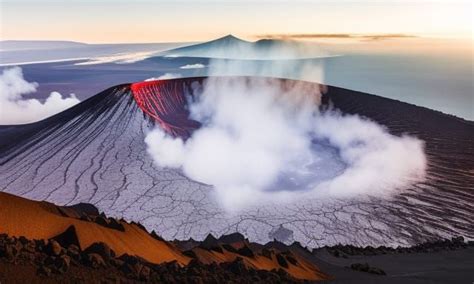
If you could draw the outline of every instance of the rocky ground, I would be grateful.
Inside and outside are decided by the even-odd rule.
[[[240,257],[231,262],[204,264],[195,258],[186,266],[180,266],[175,261],[158,265],[147,262],[139,257],[127,255],[118,256],[104,243],[95,243],[84,250],[80,250],[75,244],[64,247],[57,241],[53,239],[47,240],[29,240],[23,237],[16,238],[3,234],[0,237],[0,279],[2,283],[27,282],[77,282],[81,283],[100,282],[112,283],[123,282],[185,283],[299,283],[304,282],[295,279],[290,276],[282,269],[270,271],[253,269],[246,266]]]
[[[188,241],[174,241],[176,245],[193,259],[187,266],[182,266],[175,262],[153,264],[139,257],[127,255],[118,256],[106,243],[95,243],[83,250],[74,244],[64,247],[57,238],[46,240],[30,240],[23,237],[16,238],[1,233],[0,238],[0,283],[57,283],[64,282],[87,283],[132,283],[139,282],[162,283],[305,283],[310,282],[293,278],[284,269],[258,270],[250,267],[239,257],[230,262],[204,263],[196,253],[196,249],[206,250],[221,253],[228,251],[239,253],[244,257],[250,257],[258,252],[267,257],[276,257],[283,268],[298,261],[295,256],[301,256],[317,265],[325,272],[331,272],[331,278],[326,281],[341,283],[352,283],[377,282],[396,283],[402,280],[408,283],[427,283],[421,275],[399,275],[383,270],[387,267],[391,269],[395,266],[409,271],[410,259],[417,260],[421,270],[427,265],[439,266],[439,257],[445,258],[444,267],[437,267],[444,272],[439,283],[446,279],[474,279],[474,273],[462,269],[463,263],[448,262],[457,256],[463,257],[467,268],[472,264],[474,253],[474,242],[465,242],[462,237],[422,244],[412,247],[400,247],[396,248],[384,247],[359,247],[344,245],[320,248],[310,251],[296,243],[290,246],[277,242],[272,242],[265,245],[249,243],[236,250],[235,244],[245,242],[244,236],[237,234],[231,234],[217,239],[209,235],[204,242]],[[390,266],[386,261],[380,261],[381,257],[389,257]],[[457,265],[462,267],[454,269],[449,268]],[[428,270],[433,276],[435,271]]]

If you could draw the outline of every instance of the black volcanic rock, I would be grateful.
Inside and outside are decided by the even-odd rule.
[[[70,209],[71,209],[78,213],[79,215],[98,216],[100,213],[98,209],[93,205],[88,203],[79,203],[77,204],[64,207]]]
[[[95,253],[99,255],[106,261],[110,260],[113,257],[115,257],[115,252],[106,244],[102,242],[97,242],[99,243],[94,243],[84,250],[84,253],[88,254],[91,253]]]
[[[62,246],[67,248],[71,245],[74,245],[78,247],[80,246],[75,226],[71,225],[66,230],[66,231],[53,238],[56,242],[57,242]]]
[[[214,247],[218,246],[218,241],[212,234],[208,234],[208,236],[203,240],[199,246],[202,248],[206,249],[210,249]]]
[[[237,250],[237,253],[244,256],[249,257],[254,257],[255,255],[253,251],[246,245],[243,246],[243,247]]]
[[[284,256],[280,253],[278,254],[276,254],[277,262],[278,260],[279,265],[285,268],[289,268],[288,263]]]
[[[367,263],[355,263],[351,265],[351,269],[358,271],[365,272],[373,274],[382,275],[386,275],[385,271],[379,268],[369,266]]]
[[[84,261],[85,264],[93,268],[96,268],[105,267],[106,264],[102,256],[96,253],[88,253],[90,254],[85,254],[85,257],[83,257]]]
[[[231,234],[221,236],[218,240],[219,243],[225,244],[229,244],[238,242],[242,242],[246,240],[244,236],[240,233],[236,232]]]
[[[51,239],[48,244],[47,248],[47,252],[51,255],[53,256],[57,256],[61,254],[63,248],[62,247],[58,242],[53,239]]]

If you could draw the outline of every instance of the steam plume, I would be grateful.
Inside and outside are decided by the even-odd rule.
[[[356,115],[344,115],[335,110],[319,111],[320,95],[318,85],[272,79],[232,77],[210,77],[204,84],[202,92],[196,92],[189,102],[191,117],[202,123],[202,127],[194,132],[188,140],[170,137],[158,127],[145,137],[149,152],[157,164],[164,167],[179,168],[189,178],[214,186],[215,196],[223,208],[232,211],[259,204],[290,202],[303,198],[348,198],[363,195],[388,197],[415,182],[423,180],[426,166],[423,141],[411,136],[393,136],[381,125]],[[248,67],[248,61],[224,60],[211,60],[209,75],[253,75],[268,76],[277,73],[289,72],[289,77],[311,76],[312,81],[323,82],[322,64],[312,61],[299,65],[298,69],[286,70],[282,62],[273,65],[270,61]]]

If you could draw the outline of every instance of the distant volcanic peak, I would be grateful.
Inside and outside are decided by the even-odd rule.
[[[133,96],[137,104],[143,112],[155,120],[168,134],[184,138],[188,138],[193,130],[200,126],[199,122],[189,119],[189,112],[186,108],[187,101],[186,94],[192,94],[191,89],[191,83],[199,80],[194,78],[192,79],[168,80],[158,80],[133,83],[131,86]]]

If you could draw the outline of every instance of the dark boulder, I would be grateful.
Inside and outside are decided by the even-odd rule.
[[[79,247],[81,247],[80,246],[76,230],[74,225],[71,225],[62,233],[52,238],[53,240],[57,241],[60,245],[64,247],[68,247],[71,245],[75,245]]]
[[[52,239],[50,239],[46,250],[49,255],[56,256],[60,255],[62,252],[62,247],[56,240]]]
[[[253,251],[246,245],[245,245],[237,251],[237,253],[243,256],[250,257],[252,257],[252,259],[255,255]]]
[[[284,256],[280,253],[276,255],[277,261],[280,266],[286,268],[288,268],[288,263]]]
[[[98,243],[94,243],[84,250],[84,253],[88,254],[91,253],[95,253],[99,255],[104,259],[102,260],[108,261],[113,257],[115,257],[115,252],[106,244],[102,242],[96,242]]]
[[[90,253],[85,255],[87,256],[84,258],[85,264],[93,268],[97,268],[104,267],[106,266],[105,262],[101,255],[100,255],[96,253]]]

